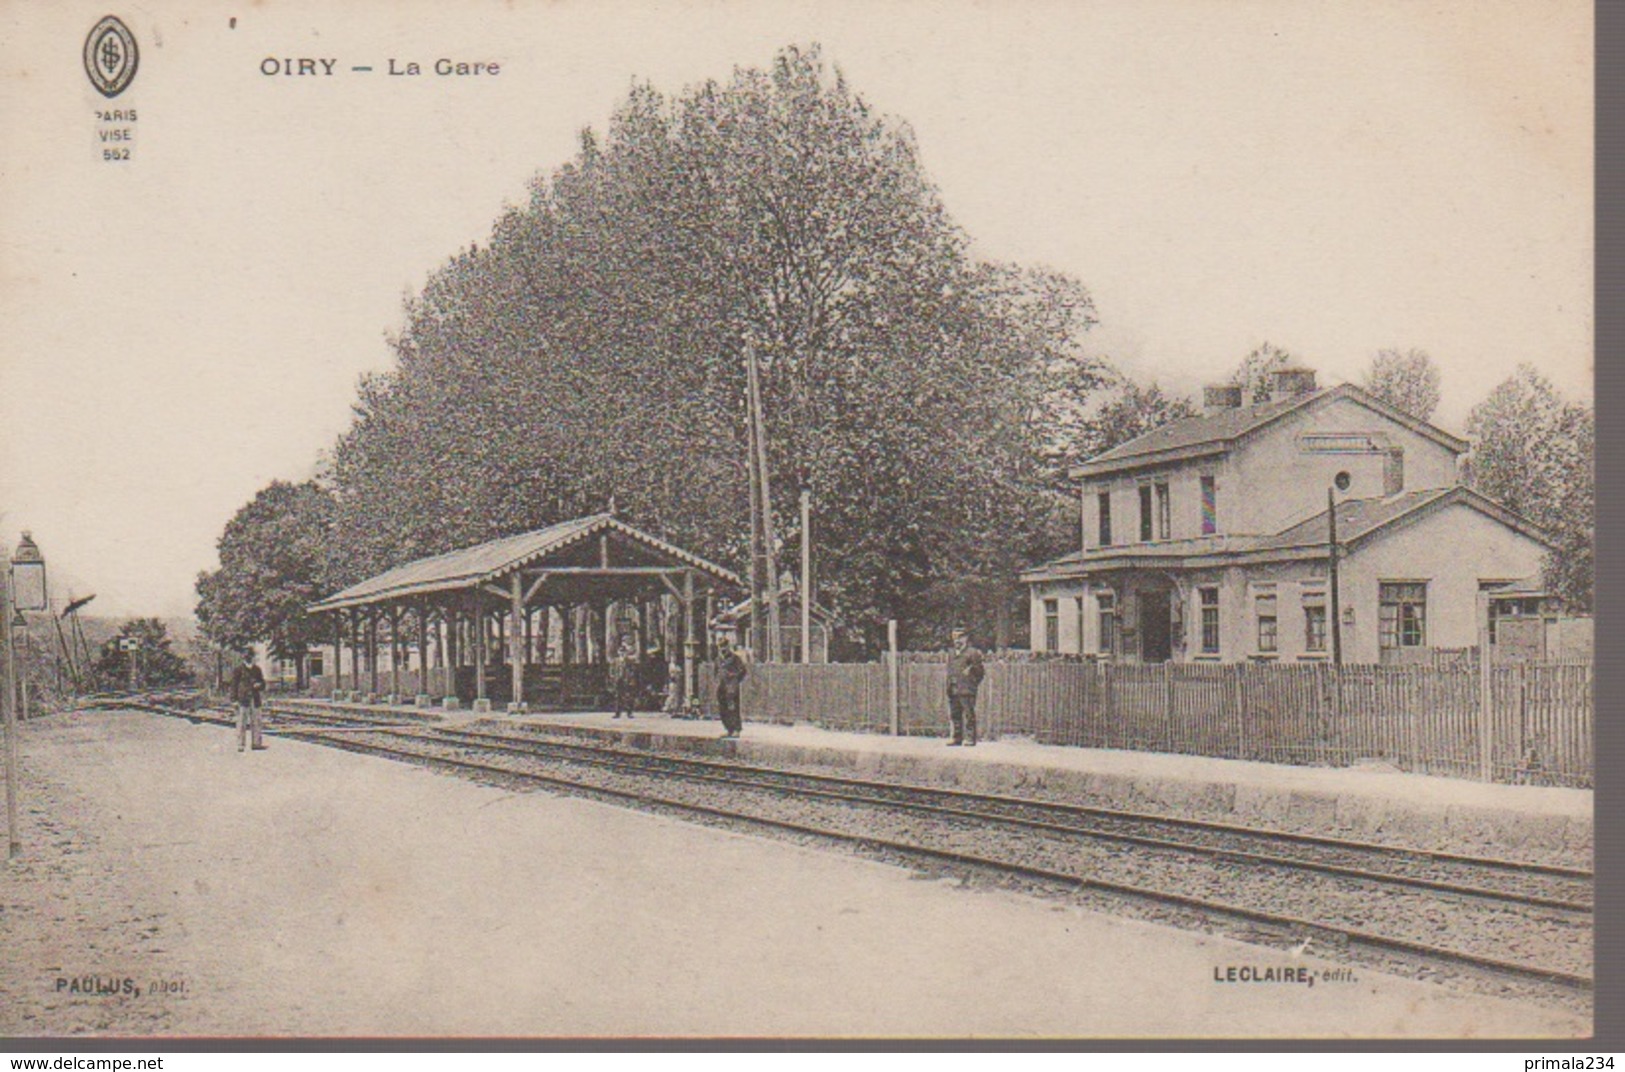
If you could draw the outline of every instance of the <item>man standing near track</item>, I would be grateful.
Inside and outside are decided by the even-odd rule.
[[[261,708],[265,684],[263,673],[254,661],[252,649],[244,649],[242,663],[234,669],[231,684],[231,695],[236,708],[237,751],[243,752],[245,743],[245,731],[251,727],[253,750],[264,750]]]
[[[633,716],[632,711],[640,684],[638,660],[633,637],[623,635],[619,650],[609,663],[609,676],[615,703],[615,712],[613,717],[618,719],[624,715],[630,720]]]
[[[722,633],[719,638],[719,649],[717,661],[717,701],[719,713],[724,729],[724,738],[738,738],[742,728],[740,709],[740,696],[742,683],[748,672],[748,667],[740,654],[734,647],[732,634]]]
[[[952,736],[949,746],[974,746],[977,742],[977,731],[975,707],[978,690],[985,674],[983,654],[977,649],[969,645],[966,630],[957,627],[951,634],[952,648],[948,664],[947,690]]]

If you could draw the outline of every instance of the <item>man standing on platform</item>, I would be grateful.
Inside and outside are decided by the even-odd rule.
[[[977,743],[976,698],[985,673],[983,654],[977,649],[969,645],[966,630],[957,627],[951,634],[952,648],[949,658],[947,684],[949,710],[952,727],[952,739],[948,746],[973,746]]]
[[[638,659],[633,639],[629,636],[623,636],[619,650],[612,658],[609,665],[609,677],[615,700],[614,718],[626,717],[631,720],[636,696],[640,687]]]
[[[742,683],[748,672],[747,664],[734,646],[731,634],[724,633],[719,636],[719,649],[717,661],[717,701],[719,713],[725,732],[723,738],[738,738],[742,728],[740,709],[740,696]]]
[[[236,727],[238,751],[243,752],[245,741],[245,730],[251,728],[253,750],[264,750],[261,710],[265,681],[262,670],[255,664],[252,649],[244,649],[242,663],[234,669],[231,684],[231,695],[236,708]]]

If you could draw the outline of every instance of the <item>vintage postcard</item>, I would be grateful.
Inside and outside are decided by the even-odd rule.
[[[0,480],[9,859],[0,875],[0,1037],[47,1038],[1509,1039],[1579,1045],[1593,1034],[1593,10],[1584,2],[904,1],[0,2]]]

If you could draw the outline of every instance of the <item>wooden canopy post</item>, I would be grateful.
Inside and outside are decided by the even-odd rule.
[[[350,612],[351,654],[353,692],[359,693],[361,688],[361,654],[360,631],[360,611],[353,608]]]
[[[388,611],[391,629],[390,639],[391,671],[391,703],[401,703],[400,674],[401,652],[402,648],[400,636],[400,607],[392,605]]]
[[[510,597],[511,602],[510,657],[512,665],[512,700],[509,711],[523,712],[525,708],[523,684],[524,669],[528,659],[528,624],[524,601],[523,583],[520,574],[516,572],[511,578]]]
[[[702,652],[704,660],[711,661],[715,659],[715,653],[716,643],[713,624],[715,620],[715,593],[708,588],[705,599],[705,608],[702,632],[703,636]]]
[[[445,709],[452,710],[458,707],[460,700],[457,689],[458,671],[461,650],[458,640],[458,614],[454,605],[446,604],[441,606],[441,627],[443,638],[442,654],[443,668],[445,672],[445,694],[442,699],[442,705]]]
[[[479,604],[479,596],[477,592],[472,595],[472,609],[473,642],[476,686],[475,709],[482,712],[489,711],[489,700],[487,696],[486,675],[486,615],[484,610]]]
[[[426,603],[419,603],[417,608],[418,626],[417,637],[419,649],[419,670],[420,674],[418,686],[414,701],[416,707],[428,706],[430,694],[429,629],[429,611]]]
[[[333,637],[334,645],[334,656],[332,666],[333,687],[330,693],[330,699],[337,699],[342,682],[342,653],[344,617],[343,612],[334,612],[333,619],[334,632]]]
[[[369,701],[376,697],[378,690],[378,628],[379,614],[375,608],[369,612],[367,631],[367,656],[369,672]]]
[[[691,711],[697,709],[697,698],[695,688],[695,660],[697,647],[694,617],[695,591],[693,570],[683,570],[684,647],[684,688],[685,706]]]

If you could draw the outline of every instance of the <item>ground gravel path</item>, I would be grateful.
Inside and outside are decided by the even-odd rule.
[[[1567,1013],[1448,993],[1438,987],[1361,972],[1357,981],[1288,986],[1215,982],[1215,969],[1328,965],[1213,937],[1195,936],[997,890],[969,889],[892,866],[564,797],[489,786],[391,762],[278,739],[267,753],[237,754],[228,731],[143,714],[98,713],[44,718],[25,727],[25,858],[7,867],[0,905],[0,1030],[9,1035],[325,1035],[1362,1036],[1576,1036],[1588,1025]],[[131,980],[140,993],[66,993],[58,979]],[[154,993],[153,980],[185,988]]]

